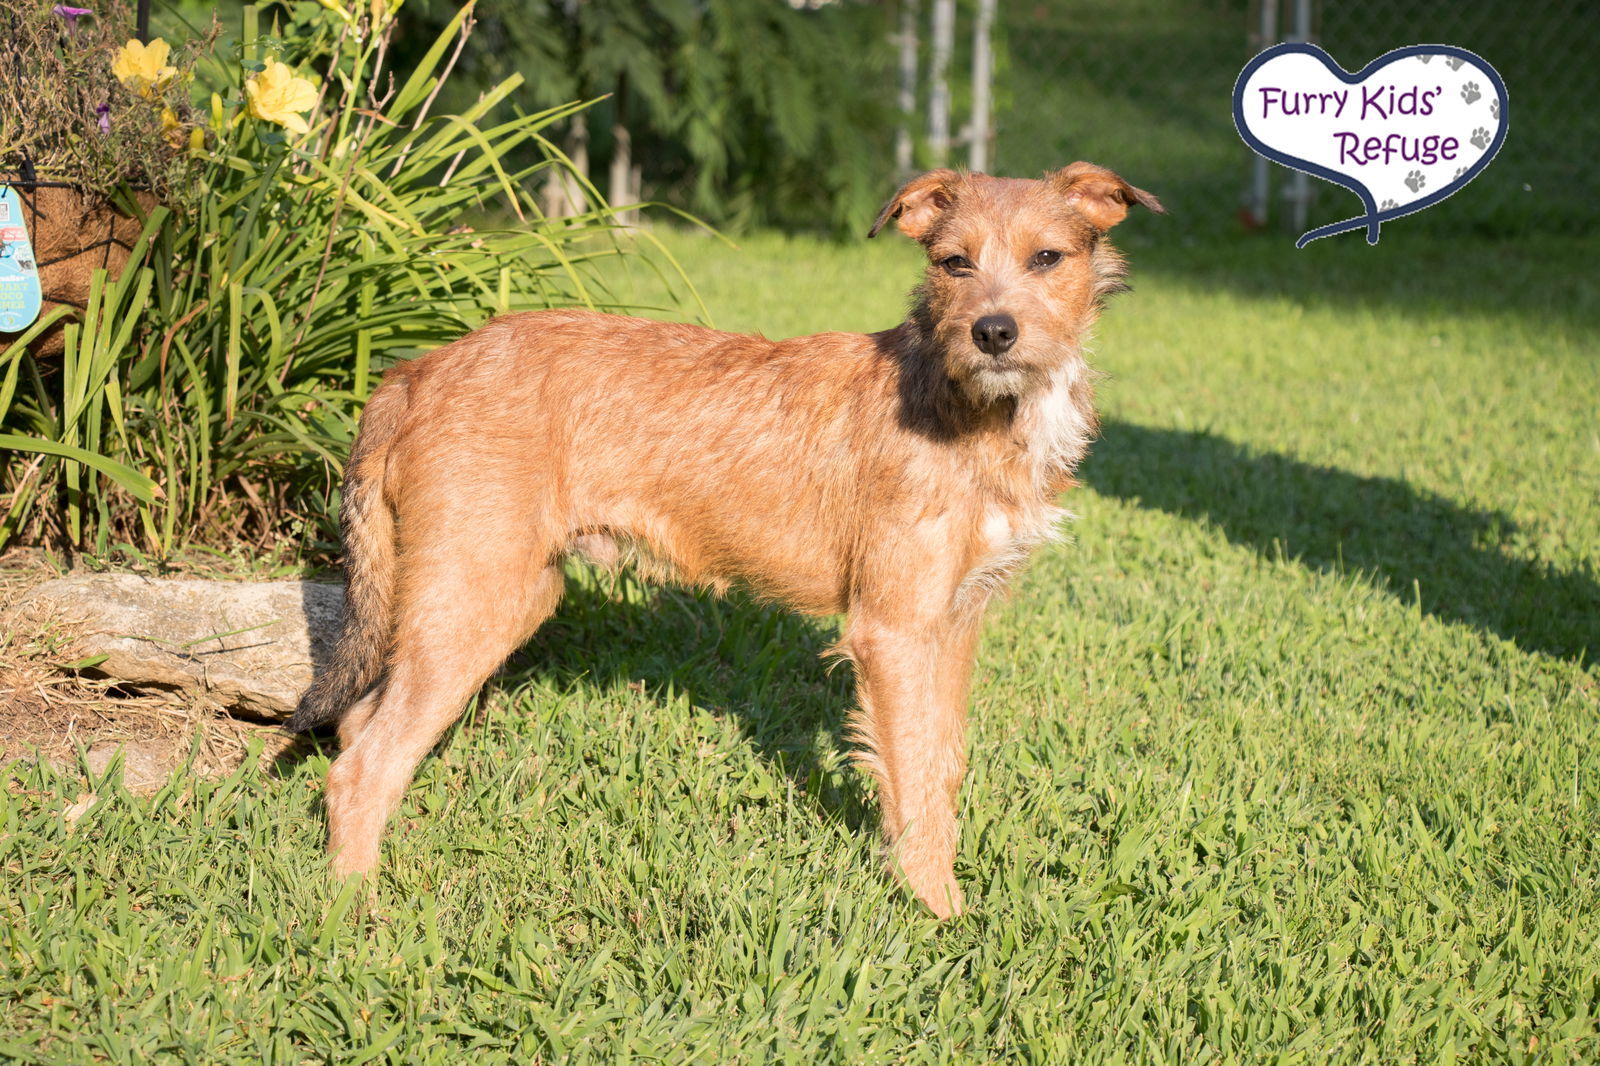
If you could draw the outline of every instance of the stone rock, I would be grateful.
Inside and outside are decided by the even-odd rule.
[[[91,671],[135,688],[163,688],[199,692],[240,711],[271,719],[285,718],[330,653],[342,617],[343,586],[301,581],[235,582],[188,579],[156,579],[128,574],[71,575],[37,586],[24,607],[45,612],[79,632],[78,652],[85,657],[107,655]]]
[[[150,791],[162,785],[181,762],[185,749],[178,749],[167,739],[154,737],[123,740],[100,740],[90,747],[86,754],[86,764],[92,775],[104,775],[119,750],[123,756],[122,777],[125,787],[133,791]]]

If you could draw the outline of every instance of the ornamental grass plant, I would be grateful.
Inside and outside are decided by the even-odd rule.
[[[602,199],[589,188],[590,212],[562,219],[543,218],[532,194],[547,168],[569,165],[541,133],[582,103],[526,114],[515,105],[521,76],[507,77],[461,114],[438,114],[432,106],[473,26],[473,5],[462,7],[413,70],[393,70],[386,61],[399,4],[346,6],[330,1],[247,7],[234,54],[199,48],[190,77],[166,72],[168,56],[192,50],[162,41],[99,52],[108,74],[166,125],[167,144],[183,144],[184,186],[146,214],[127,269],[117,280],[97,275],[81,317],[58,307],[18,336],[0,336],[0,449],[8,450],[0,488],[0,546],[19,538],[102,556],[121,550],[161,558],[188,544],[280,545],[287,539],[314,555],[331,544],[340,470],[364,400],[385,366],[455,338],[497,313],[562,306],[617,307],[595,272],[599,262],[639,250],[666,276],[675,269],[659,245],[621,233]],[[60,360],[36,358],[29,345],[57,321],[68,320]],[[160,110],[180,85],[193,105]],[[669,286],[675,300],[688,291],[680,280]]]

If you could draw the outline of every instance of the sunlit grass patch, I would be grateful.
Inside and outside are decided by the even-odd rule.
[[[0,904],[10,962],[0,970],[0,1050],[20,1060],[372,1061],[1211,1062],[1591,1061],[1600,1055],[1600,755],[1599,456],[1592,293],[1574,281],[1588,255],[1556,241],[1521,273],[1468,270],[1500,251],[1399,243],[1318,258],[1252,241],[1205,249],[1133,248],[1135,292],[1112,303],[1095,349],[1107,426],[1067,503],[1079,516],[995,608],[979,655],[959,872],[974,913],[946,926],[927,919],[878,874],[872,795],[838,739],[851,684],[816,658],[834,628],[757,605],[575,574],[570,599],[423,766],[389,837],[374,896],[339,895],[321,879],[323,757],[212,783],[181,775],[154,797],[21,765],[0,802]],[[909,242],[839,248],[758,234],[739,253],[702,238],[668,238],[722,326],[784,334],[892,324],[917,267]]]

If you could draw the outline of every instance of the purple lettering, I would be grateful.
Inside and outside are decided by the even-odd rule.
[[[1367,120],[1369,110],[1377,112],[1379,118],[1388,119],[1388,112],[1383,108],[1380,99],[1384,86],[1362,86],[1362,108],[1360,118],[1363,121]]]
[[[1461,145],[1456,138],[1434,135],[1410,137],[1400,133],[1390,133],[1382,137],[1369,137],[1364,140],[1355,132],[1339,131],[1333,134],[1338,148],[1338,164],[1351,164],[1363,166],[1373,163],[1389,164],[1397,158],[1403,161],[1423,165],[1431,165],[1443,160],[1454,160]]]

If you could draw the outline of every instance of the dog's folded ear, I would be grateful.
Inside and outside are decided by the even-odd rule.
[[[1135,187],[1111,171],[1090,163],[1078,161],[1048,176],[1047,180],[1067,197],[1068,201],[1100,231],[1107,230],[1125,218],[1129,207],[1136,204],[1165,215],[1165,210],[1156,196]]]
[[[874,237],[891,219],[895,220],[901,232],[913,239],[920,239],[937,217],[953,203],[955,198],[954,187],[959,178],[958,172],[948,169],[938,169],[924,174],[907,182],[884,207],[869,231],[868,238]]]

